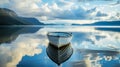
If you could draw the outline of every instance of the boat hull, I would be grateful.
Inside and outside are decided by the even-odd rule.
[[[60,47],[65,45],[66,44],[70,43],[70,42],[72,38],[72,34],[71,33],[59,32],[60,33],[56,32],[58,33],[54,32],[59,35],[52,35],[49,34],[47,35],[50,43],[57,47]],[[62,33],[66,33],[65,34],[65,36],[60,35]],[[64,35],[64,34],[63,34],[63,35]]]

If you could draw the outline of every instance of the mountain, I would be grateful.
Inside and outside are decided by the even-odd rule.
[[[117,21],[100,21],[90,24],[71,24],[74,26],[120,26],[120,20],[115,20]]]
[[[106,31],[119,32],[120,32],[120,28],[111,28],[113,27],[109,28],[100,27],[96,28],[98,27],[94,28],[97,30]]]
[[[44,24],[40,22],[36,19],[35,18],[31,18],[19,17],[23,20],[26,21],[30,24],[35,25],[44,25]]]
[[[96,22],[91,24],[84,24],[82,25],[94,26],[120,26],[120,21],[98,21],[100,22]]]
[[[9,9],[5,8],[0,8],[0,25],[42,25],[44,24],[40,22],[36,19],[34,18],[27,18],[18,16],[15,12]]]

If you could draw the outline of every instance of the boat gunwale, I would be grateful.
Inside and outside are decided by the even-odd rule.
[[[50,32],[46,34],[48,35],[46,36],[55,37],[62,37],[63,38],[72,37],[72,33],[64,32]],[[50,33],[64,33],[68,35],[69,36],[62,36],[56,35],[58,36],[54,35],[50,35]]]

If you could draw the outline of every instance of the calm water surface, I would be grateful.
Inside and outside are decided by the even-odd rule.
[[[48,56],[46,52],[46,48],[48,47],[49,41],[47,37],[47,33],[50,32],[68,32],[72,33],[71,47],[73,48],[73,53],[70,58],[60,65],[60,66],[65,67],[120,67],[120,29],[119,27],[115,28],[111,27],[71,27],[73,26],[67,27],[47,27],[41,26],[43,27],[0,27],[0,67],[58,67],[58,65],[51,60]]]

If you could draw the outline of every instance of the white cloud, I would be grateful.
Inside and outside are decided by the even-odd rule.
[[[99,11],[98,11],[96,15],[97,17],[106,16],[108,15],[104,13],[103,13]]]
[[[0,5],[3,5],[9,3],[9,0],[0,0]]]
[[[20,16],[31,17],[35,17],[39,19],[40,20],[57,20],[55,19],[64,20],[74,20],[72,19],[77,20],[75,19],[80,20],[98,20],[96,19],[101,20],[109,20],[113,18],[114,19],[119,19],[119,17],[116,17],[116,16],[111,13],[113,12],[118,13],[118,12],[120,9],[116,9],[112,11],[110,10],[114,9],[109,7],[111,6],[106,6],[106,4],[102,5],[102,4],[97,5],[96,3],[95,5],[96,0],[94,3],[90,2],[91,3],[85,2],[86,3],[82,2],[77,1],[79,0],[72,1],[74,0],[67,1],[69,0],[56,0],[45,2],[41,0],[8,0],[10,1],[4,0],[6,1],[2,1],[3,3],[2,5],[6,3],[8,3],[9,7],[7,7],[17,12]],[[118,7],[113,6],[116,8],[119,8],[120,5],[117,5]]]
[[[68,24],[74,24],[72,23],[77,24],[90,24],[98,21],[100,20],[67,20],[63,19],[65,20],[60,19],[56,20],[51,20],[41,21],[46,24],[51,24],[49,23],[54,24],[63,24],[63,23],[67,25]],[[43,18],[44,20],[44,17]],[[46,17],[45,16],[45,18],[46,18]]]

